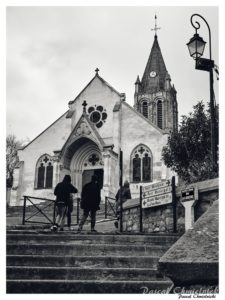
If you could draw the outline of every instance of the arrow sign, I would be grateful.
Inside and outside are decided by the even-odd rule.
[[[155,190],[157,189],[166,187],[171,186],[171,180],[164,180],[166,181],[162,181],[155,183],[152,184],[147,186],[143,186],[143,192]]]
[[[159,188],[155,190],[152,190],[143,192],[143,196],[142,197],[144,198],[151,197],[162,194],[168,193],[172,191],[172,186],[166,186],[168,187]]]
[[[167,204],[172,203],[172,193],[168,193],[166,194],[158,195],[153,197],[145,198],[142,202],[142,207],[145,208],[157,206],[163,205]]]

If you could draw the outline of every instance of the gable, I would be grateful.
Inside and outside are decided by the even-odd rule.
[[[63,155],[68,147],[72,144],[77,140],[81,138],[87,138],[91,140],[96,143],[99,147],[100,149],[104,147],[106,145],[105,144],[95,127],[92,125],[88,118],[85,114],[82,114],[81,118],[80,119],[75,126],[63,147],[61,151],[61,155]]]
[[[70,101],[70,105],[72,105],[78,98],[79,100],[80,95],[81,97],[82,95],[85,91],[85,90],[89,88],[93,82],[94,81],[98,80],[100,81],[108,88],[113,92],[114,92],[120,96],[120,93],[108,83],[101,77],[97,74],[92,78],[92,79],[84,88],[73,101]]]
[[[24,160],[35,159],[39,158],[43,153],[47,153],[50,155],[54,155],[54,151],[56,150],[60,150],[70,134],[71,131],[70,122],[66,117],[67,112],[66,112],[36,137],[30,142],[22,149],[18,151],[18,153],[20,160]]]
[[[112,130],[113,122],[113,109],[115,105],[124,95],[119,93],[112,87],[103,79],[97,74],[86,87],[82,91],[70,105],[70,109],[74,113],[70,113],[71,119],[71,125],[73,129],[79,120],[83,113],[83,102],[86,101],[87,105],[86,110],[88,118],[90,118],[93,111],[100,109],[101,121],[98,125],[94,122],[92,123],[95,128],[99,134],[102,138],[107,144],[112,143],[112,138],[113,134]],[[104,116],[102,115],[104,112]]]

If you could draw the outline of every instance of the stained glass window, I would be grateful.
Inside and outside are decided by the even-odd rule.
[[[102,107],[104,106],[99,105],[95,105],[88,108],[89,117],[91,121],[91,122],[95,124],[97,128],[101,128],[106,120],[107,118],[107,116],[106,109]]]
[[[45,187],[47,188],[51,188],[52,187],[53,173],[53,167],[51,163],[49,163],[46,169],[46,183]]]
[[[133,182],[145,182],[152,181],[152,158],[150,149],[146,146],[144,145],[140,145],[134,149],[131,156],[132,172],[132,178]]]
[[[150,175],[151,159],[148,155],[147,152],[144,157],[142,159],[142,175],[143,181],[150,181],[151,176]]]
[[[39,189],[52,188],[53,180],[53,171],[52,158],[48,155],[44,155],[39,159],[37,164],[36,181],[35,187]]]
[[[41,163],[40,167],[38,169],[38,180],[37,187],[40,188],[44,188],[44,183],[45,167],[44,168],[43,163]]]
[[[133,181],[136,182],[140,182],[141,180],[141,160],[138,154],[137,153],[133,159]]]

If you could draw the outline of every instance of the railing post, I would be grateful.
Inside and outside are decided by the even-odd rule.
[[[57,224],[56,223],[56,206],[54,202],[53,215],[53,225]]]
[[[105,219],[107,219],[108,215],[107,216],[108,205],[107,207],[108,203],[108,199],[109,198],[105,197]]]
[[[142,234],[143,229],[143,225],[142,214],[142,186],[140,186],[140,216],[139,220],[140,224],[139,223],[140,227],[140,231]]]
[[[177,203],[176,199],[175,184],[175,176],[172,176],[172,184],[171,182],[172,188],[172,198],[173,214],[173,232],[176,233],[177,231]]]
[[[77,224],[79,224],[79,214],[80,208],[79,210],[80,204],[80,198],[77,198]]]
[[[28,197],[24,196],[24,199],[23,212],[22,225],[25,225],[25,221],[26,209],[26,202],[27,198]]]
[[[120,190],[119,196],[120,206],[120,232],[123,232],[123,203],[122,194],[123,178],[123,153],[121,149],[120,150],[120,155],[119,159],[120,165],[120,176],[119,180]]]
[[[123,232],[123,202],[122,199],[123,201],[122,196],[122,192],[120,187],[120,200],[119,198],[120,202],[120,232]]]

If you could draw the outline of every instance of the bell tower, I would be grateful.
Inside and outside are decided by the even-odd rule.
[[[139,112],[146,118],[150,120],[153,124],[157,126],[166,132],[173,131],[177,130],[178,118],[177,98],[176,95],[177,93],[175,87],[171,83],[171,78],[166,68],[158,41],[157,30],[161,29],[157,27],[157,17],[155,14],[155,26],[152,30],[156,31],[155,32],[154,40],[149,57],[141,81],[138,75],[135,84],[134,104],[134,108]]]

